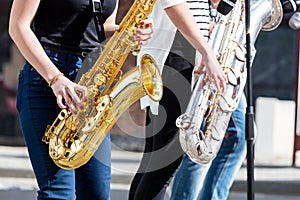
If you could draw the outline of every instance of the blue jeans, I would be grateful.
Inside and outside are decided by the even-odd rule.
[[[214,160],[208,164],[204,165],[197,164],[189,159],[187,155],[184,155],[182,162],[175,176],[172,192],[171,200],[226,200],[228,196],[231,185],[232,186],[235,176],[240,168],[245,158],[246,154],[245,127],[245,118],[246,102],[244,94],[240,100],[238,108],[233,113],[228,126],[226,134],[219,152]]]
[[[19,77],[17,101],[17,107],[19,114],[22,130],[28,149],[29,155],[39,188],[38,193],[38,199],[56,199],[73,200],[75,192],[77,200],[95,199],[104,200],[110,199],[110,188],[111,170],[110,165],[111,161],[110,146],[110,135],[107,136],[93,157],[86,164],[79,168],[74,170],[64,170],[55,165],[48,153],[48,145],[41,141],[47,126],[53,123],[60,110],[56,102],[56,98],[48,84],[30,64],[26,62],[24,67],[20,72]],[[47,54],[61,72],[71,80],[74,81],[77,73],[82,64],[82,58],[68,53],[62,53],[46,50]]]

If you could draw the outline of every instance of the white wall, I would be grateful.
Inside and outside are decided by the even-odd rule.
[[[255,145],[255,164],[285,164],[292,163],[293,151],[294,140],[295,106],[295,101],[287,101],[279,100],[275,98],[271,98],[259,97],[256,101],[256,110],[255,116],[257,128],[257,135]]]

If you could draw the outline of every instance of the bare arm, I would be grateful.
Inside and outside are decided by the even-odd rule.
[[[49,84],[53,78],[58,77],[55,83],[51,87],[54,93],[57,98],[57,103],[60,108],[69,108],[73,112],[77,112],[76,106],[82,107],[83,105],[77,93],[78,92],[82,94],[82,98],[85,99],[87,95],[87,91],[85,87],[79,85],[72,82],[64,76],[56,76],[61,73],[48,57],[44,51],[42,46],[37,38],[31,29],[31,24],[39,5],[40,0],[14,0],[11,11],[9,25],[9,33],[11,37],[17,46],[24,57],[40,74]],[[65,99],[67,105],[63,105],[63,99]]]
[[[203,36],[194,19],[186,3],[182,3],[166,8],[165,10],[167,14],[178,29],[194,48],[201,53],[202,57],[202,62],[199,68],[203,69],[204,65],[209,73],[209,74],[213,79],[218,89],[225,89],[226,82],[226,78],[218,62],[213,53],[211,48],[206,40]]]
[[[40,0],[14,0],[10,16],[9,28],[9,32],[11,37],[23,55],[45,79],[48,83],[56,75],[60,73],[60,72],[44,52],[43,48],[33,32],[30,27],[33,18],[37,10]]]
[[[118,7],[119,2],[118,0],[114,11],[110,17],[108,17],[104,24],[103,24],[106,35],[107,38],[111,36],[113,34],[117,27],[116,23],[116,19]]]

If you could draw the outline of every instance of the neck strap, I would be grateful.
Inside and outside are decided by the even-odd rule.
[[[91,0],[93,7],[93,11],[95,24],[98,37],[99,42],[100,42],[105,39],[105,34],[103,24],[102,9],[102,5],[100,0]]]

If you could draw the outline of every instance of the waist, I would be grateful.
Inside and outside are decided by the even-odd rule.
[[[66,54],[70,54],[84,58],[90,53],[87,51],[78,51],[70,50],[58,47],[46,45],[42,45],[44,50],[48,50],[59,53]]]

